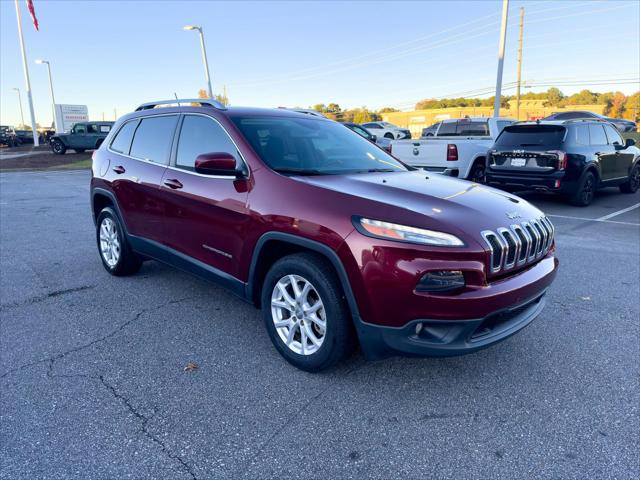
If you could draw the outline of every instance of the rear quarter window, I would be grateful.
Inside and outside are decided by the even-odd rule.
[[[138,124],[138,120],[134,120],[124,124],[117,133],[109,148],[117,153],[128,155],[130,150],[131,143],[135,129]]]
[[[599,124],[589,124],[590,142],[591,145],[607,145],[607,138],[604,131],[603,126]]]
[[[456,131],[457,135],[462,136],[489,136],[489,129],[488,122],[484,121],[459,121],[457,124]]]
[[[576,125],[574,128],[575,136],[575,140],[577,144],[584,145],[589,145],[590,143],[589,130],[588,125]]]

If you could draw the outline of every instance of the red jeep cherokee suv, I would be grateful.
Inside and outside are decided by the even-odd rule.
[[[145,104],[119,120],[92,160],[91,200],[99,250],[104,267],[115,276],[135,273],[145,259],[155,259],[217,282],[262,309],[266,328],[277,350],[292,364],[309,372],[327,368],[348,354],[358,340],[368,359],[396,353],[430,356],[456,355],[475,351],[504,339],[526,326],[542,311],[546,291],[557,272],[553,226],[543,213],[518,197],[474,183],[412,169],[337,122],[281,109],[227,108],[211,100],[175,100]]]

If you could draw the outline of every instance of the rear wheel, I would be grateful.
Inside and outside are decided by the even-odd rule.
[[[393,134],[391,133],[386,133],[384,136],[384,137],[392,140],[395,139]]]
[[[579,182],[578,187],[575,193],[570,196],[570,203],[577,206],[588,206],[593,200],[597,186],[597,179],[593,172],[588,171]]]
[[[263,285],[261,301],[265,326],[274,345],[279,352],[289,363],[305,371],[316,372],[329,368],[352,352],[354,336],[350,317],[338,278],[330,264],[319,255],[312,253],[301,253],[285,257],[276,262],[267,274]]]
[[[486,169],[484,160],[478,160],[473,166],[469,175],[468,180],[477,183],[484,183],[485,181]]]
[[[51,148],[54,154],[62,155],[66,153],[66,146],[58,139],[53,139],[51,142]]]
[[[117,276],[124,276],[134,274],[140,269],[142,262],[139,256],[132,250],[127,241],[120,221],[114,210],[110,207],[106,207],[99,214],[97,221],[96,239],[100,255],[104,268],[111,274]]]
[[[623,193],[635,193],[640,186],[640,162],[639,160],[632,169],[628,179],[625,183],[619,186],[620,191]]]

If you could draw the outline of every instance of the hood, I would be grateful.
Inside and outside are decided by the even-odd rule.
[[[365,212],[353,211],[353,215],[367,215],[376,219],[400,223],[409,221],[412,226],[429,228],[430,226],[447,224],[445,231],[465,232],[476,238],[482,230],[499,228],[524,221],[539,218],[543,215],[541,211],[517,196],[486,186],[438,174],[422,171],[359,174],[305,177],[299,179],[313,185],[372,201],[371,210]],[[397,209],[383,209],[380,204],[402,209],[404,214],[399,214]],[[390,215],[394,218],[379,218]]]

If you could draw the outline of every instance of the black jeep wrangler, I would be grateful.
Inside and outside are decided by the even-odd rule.
[[[65,154],[68,149],[73,149],[78,153],[82,153],[86,150],[98,149],[106,137],[113,126],[114,122],[106,122],[88,122],[76,123],[68,133],[53,135],[50,141],[51,150],[56,154]]]
[[[0,128],[0,145],[5,145],[9,147],[13,147],[19,145],[19,141],[16,135],[15,130],[11,127],[2,125]]]

